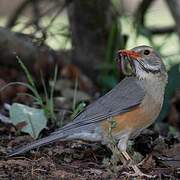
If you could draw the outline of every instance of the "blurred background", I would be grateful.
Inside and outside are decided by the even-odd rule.
[[[0,144],[0,154],[5,152],[7,147],[12,147],[14,142],[18,143],[31,141],[25,135],[29,134],[34,138],[45,136],[56,129],[74,118],[77,114],[83,110],[85,106],[105,93],[116,85],[124,76],[115,61],[116,52],[120,49],[129,49],[139,45],[149,45],[156,49],[161,55],[168,71],[169,77],[163,108],[157,122],[149,128],[151,129],[137,140],[134,146],[135,150],[144,155],[154,152],[153,157],[148,163],[147,168],[158,167],[160,163],[164,163],[162,167],[180,167],[179,160],[180,146],[175,147],[180,141],[180,47],[180,0],[12,0],[0,0]],[[26,115],[21,112],[31,112],[31,120],[37,128],[26,128],[31,122],[19,120]],[[173,162],[160,159],[157,158],[157,152],[163,155],[162,148],[167,150],[169,156],[173,157]],[[102,155],[96,155],[97,159],[104,156],[104,151]],[[33,116],[37,111],[39,114],[38,118]],[[0,169],[0,174],[7,172]],[[45,111],[45,117],[40,111]],[[174,169],[170,172],[174,174]],[[170,152],[174,152],[173,156]]]
[[[167,98],[160,119],[164,118],[170,111],[173,107],[173,117],[171,117],[173,123],[178,123],[179,115],[177,108],[176,101],[179,101],[179,93],[178,89],[180,85],[179,77],[180,45],[179,41],[180,33],[180,2],[177,0],[95,0],[88,1],[78,0],[75,1],[71,0],[12,0],[14,1],[0,0],[0,61],[1,65],[0,70],[0,85],[3,86],[13,81],[27,82],[27,78],[17,61],[18,56],[36,80],[36,84],[40,90],[42,86],[42,76],[47,85],[52,79],[55,65],[58,65],[58,81],[56,89],[57,97],[69,98],[73,96],[75,82],[78,78],[78,89],[81,98],[76,101],[88,100],[93,99],[106,92],[113,87],[119,80],[123,78],[123,74],[117,70],[114,58],[118,49],[131,48],[138,45],[148,45],[152,46],[159,51],[170,74],[166,97]],[[1,92],[1,103],[8,102],[21,101],[29,104],[27,97],[17,97],[17,94],[28,91],[25,87],[17,86],[16,88],[8,87],[5,91]],[[171,101],[168,101],[173,95],[177,97]],[[169,103],[174,106],[169,108]],[[65,91],[69,88],[73,88],[68,91]]]

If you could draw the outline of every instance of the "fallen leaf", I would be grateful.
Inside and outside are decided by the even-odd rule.
[[[47,120],[45,116],[44,111],[43,109],[37,109],[30,107],[27,106],[22,104],[14,103],[10,108],[10,118],[13,124],[16,126],[23,123],[23,126],[19,129],[23,132],[25,132],[29,134],[34,138],[37,138],[42,129],[46,128]],[[26,126],[25,124],[26,122]]]

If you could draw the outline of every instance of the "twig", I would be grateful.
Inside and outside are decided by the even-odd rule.
[[[41,29],[39,23],[40,17],[39,19],[40,15],[40,10],[38,5],[39,1],[40,0],[32,0],[32,5],[34,20],[34,25],[35,25],[37,30],[40,30]]]
[[[7,117],[0,113],[0,121],[5,124],[12,124],[12,121]]]
[[[175,32],[176,28],[175,26],[161,27],[156,27],[150,28],[152,27],[147,27],[145,24],[145,15],[148,9],[152,4],[156,0],[143,0],[139,5],[135,13],[135,19],[134,23],[136,26],[138,30],[140,28],[144,30],[139,32],[145,36],[148,35],[160,35],[169,34]]]
[[[41,29],[42,32],[45,37],[45,33],[50,26],[51,26],[54,21],[58,16],[64,9],[66,7],[74,0],[68,0],[70,1],[65,1],[65,2],[60,8],[59,5],[60,4],[55,4],[54,6],[50,8],[46,11],[43,13],[39,13],[39,20],[45,16],[46,15],[55,11],[55,9],[57,9],[58,7],[58,10],[55,14],[53,18],[52,18],[50,22],[46,27]],[[28,27],[33,24],[35,24],[36,20],[37,19],[33,19],[27,23],[21,30],[22,31]]]
[[[155,0],[143,0],[139,5],[135,13],[135,23],[137,23],[139,25],[144,26],[144,23],[145,15],[148,9],[152,4],[154,1]]]
[[[149,31],[152,35],[159,35],[163,34],[163,35],[168,33],[169,34],[175,32],[175,26],[168,26],[170,27],[166,26],[168,27],[164,27],[156,28],[157,27],[152,28],[148,27],[150,28],[146,28],[148,32]]]
[[[11,28],[15,25],[17,20],[24,10],[31,2],[33,0],[24,0],[17,8],[13,14],[11,16],[7,22],[6,26],[7,28]]]
[[[176,29],[180,39],[180,1],[178,0],[166,0],[166,1],[168,5],[172,15],[176,23]]]

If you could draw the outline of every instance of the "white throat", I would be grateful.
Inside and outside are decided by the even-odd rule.
[[[141,69],[142,74],[141,72],[141,74],[137,74],[138,79],[140,80],[141,84],[146,91],[155,101],[162,102],[164,97],[165,87],[167,83],[167,73],[162,74],[158,73],[156,74],[143,72]]]

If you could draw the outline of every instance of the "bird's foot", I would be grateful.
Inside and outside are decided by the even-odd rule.
[[[140,171],[137,171],[134,173],[123,172],[123,174],[129,177],[144,177],[152,179],[156,178],[156,175],[149,175],[144,173],[139,170]]]
[[[132,160],[126,151],[122,152],[122,153],[128,163],[128,167],[133,168],[131,169],[135,172],[134,173],[130,173],[126,172],[122,173],[129,177],[141,177],[141,180],[143,176],[144,177],[151,179],[156,178],[156,175],[149,175],[142,172],[141,171],[138,167],[137,165],[134,165]]]

